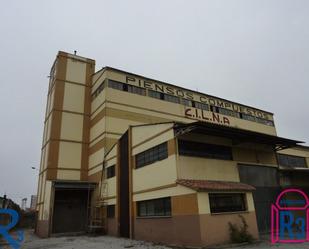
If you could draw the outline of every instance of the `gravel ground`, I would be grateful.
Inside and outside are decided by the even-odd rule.
[[[44,239],[40,239],[31,232],[27,231],[29,232],[25,232],[25,240],[21,248],[24,249],[122,249],[126,248],[139,249],[171,249],[168,247],[145,242],[107,236],[90,237],[86,236],[62,237],[56,237]]]
[[[56,237],[44,239],[41,239],[35,236],[32,231],[25,231],[25,240],[21,248],[24,249],[122,249],[126,248],[139,249],[170,249],[172,248],[160,245],[156,245],[151,243],[126,239],[107,236],[89,237],[85,236],[65,237]],[[225,246],[220,248],[247,249],[302,249],[309,249],[309,243],[293,244],[279,244],[271,245],[269,242],[265,241],[254,244],[234,247],[230,246]],[[10,247],[0,247],[2,249]]]

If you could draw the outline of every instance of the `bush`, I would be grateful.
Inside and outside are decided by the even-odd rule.
[[[232,243],[240,243],[247,242],[252,243],[254,239],[252,235],[248,232],[248,225],[245,219],[242,215],[239,215],[239,216],[241,220],[242,224],[239,228],[236,224],[232,224],[231,222],[227,223],[229,224],[230,238]]]

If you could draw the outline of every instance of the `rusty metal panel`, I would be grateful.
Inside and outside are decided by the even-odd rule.
[[[87,228],[87,210],[88,190],[76,190],[68,189],[70,190],[62,189],[56,189],[55,192],[54,210],[53,215],[53,222],[52,233],[66,233],[85,232]]]
[[[277,168],[262,166],[238,164],[239,170],[240,181],[253,186],[257,189],[253,191],[253,196],[255,207],[258,228],[260,233],[265,233],[270,231],[270,214],[271,204],[274,203],[280,191],[278,172]]]

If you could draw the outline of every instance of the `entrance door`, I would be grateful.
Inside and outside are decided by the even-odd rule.
[[[255,187],[257,189],[253,192],[253,196],[254,202],[258,228],[260,233],[265,233],[270,231],[270,222],[271,218],[270,216],[271,204],[275,203],[277,197],[280,191],[278,180],[278,172],[276,168],[269,167],[263,166],[243,165],[239,165],[239,173],[241,182],[246,183]]]
[[[55,189],[54,211],[53,214],[52,233],[66,233],[85,232],[87,228],[87,208],[88,192],[87,190],[71,189]]]

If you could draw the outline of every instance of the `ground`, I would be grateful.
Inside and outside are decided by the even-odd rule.
[[[170,249],[170,247],[159,245],[155,245],[151,243],[126,239],[107,236],[90,237],[86,236],[64,237],[56,237],[45,239],[41,239],[34,235],[32,231],[25,231],[25,240],[21,248],[24,249],[122,249],[126,248],[139,249]],[[256,244],[233,247],[233,249],[299,249],[304,249],[309,248],[309,243],[295,244],[278,244],[272,245],[267,241],[255,243]],[[232,248],[232,246],[226,246],[223,248]],[[1,249],[6,247],[0,247]]]

